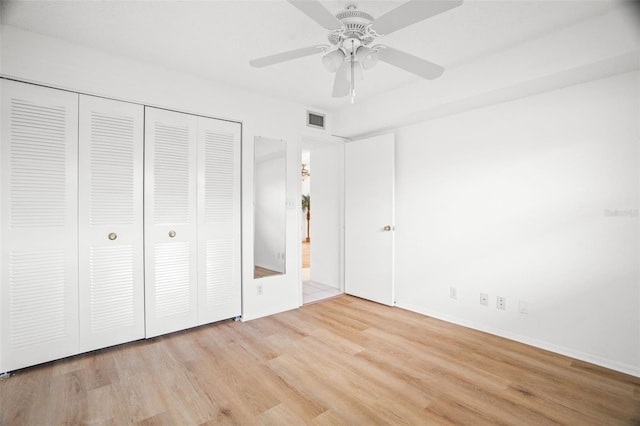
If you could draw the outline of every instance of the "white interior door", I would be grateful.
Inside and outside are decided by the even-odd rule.
[[[153,108],[145,107],[145,114],[145,301],[146,337],[152,337],[195,326],[198,322],[197,307],[196,204],[196,142],[197,118],[191,115]]]
[[[394,134],[388,134],[351,142],[345,144],[345,293],[388,305],[394,305],[393,280],[394,244]]]
[[[241,265],[240,250],[241,246],[240,205],[240,124],[198,116],[197,170],[198,246],[198,323],[203,324],[241,315]]]
[[[2,103],[1,107],[0,182],[0,371],[9,371],[78,353],[78,207],[77,200],[78,94],[10,81],[1,80]]]
[[[144,106],[89,96],[80,95],[79,150],[80,167],[79,204],[80,351],[88,351],[138,339],[144,337],[143,220],[143,150]]]

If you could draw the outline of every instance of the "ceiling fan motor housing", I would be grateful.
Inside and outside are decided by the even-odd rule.
[[[343,23],[344,27],[329,33],[327,38],[332,45],[340,46],[341,42],[350,39],[356,39],[360,42],[359,45],[368,45],[374,40],[376,35],[371,31],[370,26],[374,22],[374,18],[369,14],[361,10],[357,10],[355,5],[349,4],[345,10],[339,12],[335,16]],[[351,43],[345,43],[344,47],[351,49]]]

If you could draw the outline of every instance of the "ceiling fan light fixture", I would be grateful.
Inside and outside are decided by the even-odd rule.
[[[372,68],[377,64],[379,57],[377,51],[365,46],[360,46],[357,50],[356,55],[356,59],[361,65],[364,70],[368,70]]]
[[[322,58],[322,62],[326,70],[330,72],[336,72],[341,65],[345,59],[345,55],[341,49],[337,49],[328,53]]]

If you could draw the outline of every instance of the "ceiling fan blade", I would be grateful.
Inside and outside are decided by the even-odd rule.
[[[441,76],[444,70],[442,66],[433,63],[405,52],[386,46],[379,46],[383,48],[378,51],[379,59],[390,64],[429,80],[437,78]]]
[[[303,57],[312,55],[323,52],[327,46],[323,45],[317,45],[279,53],[252,60],[249,62],[251,66],[259,68]]]
[[[331,30],[342,28],[342,22],[339,20],[332,14],[321,4],[315,0],[289,0],[287,1],[303,13],[326,29]]]
[[[337,98],[347,96],[350,90],[350,83],[348,78],[350,69],[350,62],[344,61],[340,67],[336,72],[335,76],[332,96]]]
[[[403,28],[438,14],[449,10],[459,6],[463,3],[463,0],[411,0],[392,10],[375,20],[371,28],[381,35],[386,35]]]

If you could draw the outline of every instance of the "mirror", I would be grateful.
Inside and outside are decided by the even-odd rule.
[[[262,278],[285,273],[286,247],[286,217],[286,141],[260,137],[256,137],[254,141],[254,278]]]

